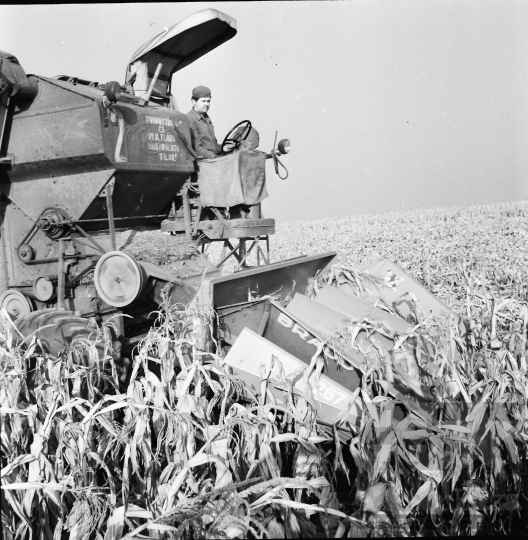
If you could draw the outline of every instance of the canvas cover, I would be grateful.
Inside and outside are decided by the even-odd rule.
[[[228,208],[239,204],[252,205],[258,204],[268,196],[265,181],[265,166],[266,154],[260,151],[246,150],[240,150],[232,154],[208,160],[199,161],[200,170],[198,174],[198,180],[202,205],[208,207],[219,207]]]

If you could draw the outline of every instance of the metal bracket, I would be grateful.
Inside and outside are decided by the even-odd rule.
[[[116,238],[114,217],[113,206],[113,200],[112,198],[115,181],[115,179],[111,178],[104,188],[106,195],[107,210],[108,216],[109,229],[111,240],[112,250],[115,251],[117,250],[117,245]]]

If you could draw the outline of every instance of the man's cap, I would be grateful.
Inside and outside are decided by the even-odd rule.
[[[208,87],[204,86],[196,86],[192,91],[192,98],[197,100],[198,99],[202,98],[211,97],[211,91]]]

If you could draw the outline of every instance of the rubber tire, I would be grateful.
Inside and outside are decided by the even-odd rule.
[[[95,342],[96,331],[89,319],[77,316],[71,311],[52,309],[46,309],[33,312],[15,321],[15,325],[25,339],[38,329],[48,325],[54,325],[40,330],[37,335],[45,352],[57,358],[60,351],[66,346],[70,345],[72,341],[75,337],[83,337]],[[101,343],[101,347],[97,346],[100,358],[102,356],[104,347]]]

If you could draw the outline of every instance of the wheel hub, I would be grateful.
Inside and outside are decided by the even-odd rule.
[[[53,207],[45,210],[41,216],[37,223],[38,228],[44,232],[49,238],[56,240],[65,236],[68,232],[70,228],[70,217],[66,211],[60,208]]]

